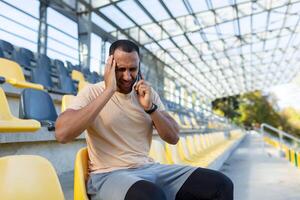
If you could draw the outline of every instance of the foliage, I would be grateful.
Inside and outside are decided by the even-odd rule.
[[[216,100],[212,103],[214,112],[221,114],[229,119],[236,124],[245,126],[246,128],[250,128],[259,127],[261,123],[266,123],[277,128],[289,133],[300,136],[300,112],[292,108],[286,108],[281,112],[277,112],[272,104],[268,101],[267,97],[262,95],[261,91],[252,92],[237,96],[233,96]]]

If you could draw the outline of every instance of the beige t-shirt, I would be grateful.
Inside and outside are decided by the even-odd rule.
[[[145,113],[137,98],[136,92],[133,90],[131,93],[127,94],[116,92],[114,94],[100,112],[95,120],[87,129],[86,139],[87,143],[89,158],[89,171],[92,173],[102,173],[125,168],[132,168],[153,162],[153,161],[148,155],[152,138],[153,126],[152,121],[149,115]],[[104,81],[96,84],[86,86],[72,101],[68,108],[75,109],[75,110],[83,108],[91,102],[104,91],[105,87]],[[165,110],[164,106],[161,101],[157,93],[152,89],[153,102],[157,105],[159,110]]]

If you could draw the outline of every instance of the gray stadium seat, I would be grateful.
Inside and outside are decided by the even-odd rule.
[[[48,127],[48,130],[54,130],[55,128],[55,122],[58,116],[53,102],[51,97],[50,96],[47,92],[41,90],[29,89],[24,89],[21,94],[21,99],[19,109],[19,117],[23,119],[34,119],[38,121],[44,126]]]
[[[33,52],[28,49],[24,48],[20,48],[19,51],[21,53],[25,56],[31,61],[34,61],[35,60]]]
[[[11,58],[11,56],[14,50],[14,48],[12,44],[4,40],[0,40],[0,46],[2,49],[4,53],[6,53],[5,57],[7,58]]]
[[[12,59],[18,63],[19,65],[25,69],[27,69],[31,70],[32,68],[30,60],[26,55],[19,51],[14,51],[12,55]]]

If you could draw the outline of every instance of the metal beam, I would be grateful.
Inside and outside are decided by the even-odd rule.
[[[84,68],[89,68],[90,66],[91,38],[92,28],[91,17],[91,13],[89,9],[85,6],[79,2],[77,2],[77,7],[78,27],[78,34],[79,54],[79,61],[80,65]]]
[[[42,1],[40,2],[39,13],[39,17],[40,15],[39,22],[38,39],[38,54],[46,54],[47,50],[47,34],[48,30],[47,19],[47,1]]]

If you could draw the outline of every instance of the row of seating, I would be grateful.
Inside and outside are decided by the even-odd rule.
[[[60,200],[64,199],[62,188],[56,173],[51,163],[43,157],[30,155],[19,155],[17,156],[6,156],[0,158],[0,174],[1,178],[0,183],[0,188],[1,198],[6,199],[18,199],[27,200],[31,199]],[[241,137],[241,133],[236,132],[231,140],[224,139],[223,133],[214,133],[202,135],[197,134],[179,138],[180,142],[175,146],[164,144],[161,141],[153,140],[150,152],[150,156],[156,161],[166,164],[187,164],[202,167],[208,167],[210,163],[230,147],[234,141]],[[74,200],[89,200],[88,196],[86,192],[86,184],[88,177],[88,157],[87,148],[82,148],[77,152],[74,169]]]
[[[7,59],[5,60],[1,60],[0,67],[0,82],[5,82],[5,78],[7,79],[7,83],[11,84],[16,87],[28,88],[43,89],[53,93],[64,94],[76,94],[77,92],[76,87],[79,91],[88,83],[96,83],[104,79],[97,72],[90,72],[88,68],[83,68],[79,65],[74,65],[70,62],[66,61],[66,67],[61,60],[56,59],[52,60],[46,55],[42,54],[36,55],[28,49],[14,46],[10,43],[0,39],[0,57]],[[176,111],[180,119],[178,121],[183,125],[181,126],[188,129],[193,128],[199,128],[197,124],[196,126],[193,117],[198,121],[202,118],[201,114],[188,110],[185,112],[177,112],[183,110],[182,106],[173,102],[167,100],[163,100],[168,110]],[[18,76],[13,76],[13,74],[18,74]],[[10,62],[7,61],[8,58]],[[29,73],[25,72],[29,71]],[[186,118],[188,119],[181,119]]]
[[[37,83],[43,86],[43,88],[51,92],[62,94],[69,94],[67,93],[76,94],[77,91],[74,84],[78,84],[77,80],[78,74],[83,77],[79,79],[85,82],[95,83],[100,81],[103,79],[98,73],[94,72],[90,72],[90,70],[86,68],[82,68],[79,66],[75,66],[71,63],[67,61],[67,68],[65,67],[63,62],[57,59],[53,60],[53,61],[46,55],[41,54],[37,56],[34,56],[33,52],[25,48],[18,48],[18,51],[13,45],[6,41],[0,39],[0,57],[5,60],[9,60],[12,62],[5,62],[2,60],[0,72],[0,76],[5,78],[7,75],[3,69],[10,71],[11,65],[18,65],[19,70],[18,71],[22,73],[23,71],[24,80],[15,79],[19,81],[25,81],[25,77],[30,82]],[[22,87],[28,87],[28,83],[27,85],[22,85]],[[12,79],[11,75],[6,79]],[[84,83],[80,84],[84,86]],[[72,78],[74,81],[73,83]]]
[[[288,146],[285,144],[280,144],[280,143],[277,139],[266,136],[264,136],[264,142],[274,147],[283,151],[284,153],[285,158],[293,165],[296,167],[300,168],[300,151],[297,150]]]
[[[50,96],[47,92],[41,90],[31,89],[24,89],[21,94],[20,104],[19,109],[19,118],[13,116],[10,110],[8,102],[5,94],[2,88],[0,88],[0,106],[1,110],[0,117],[0,132],[4,132],[8,133],[15,132],[33,132],[39,129],[43,126],[47,127],[49,131],[54,130],[55,126],[55,122],[57,118],[57,113],[54,106],[53,102]]]
[[[42,126],[46,126],[50,130],[54,130],[54,124],[57,117],[57,113],[52,99],[50,95],[46,91],[40,90],[36,90],[36,86],[34,86],[35,89],[31,89],[27,88],[22,91],[20,101],[19,113],[19,118],[12,115],[7,100],[6,96],[2,88],[0,88],[0,105],[3,110],[0,116],[0,132],[30,132],[38,130]],[[196,118],[186,115],[182,116],[186,123],[182,123],[178,113],[173,112],[169,111],[170,115],[176,120],[182,129],[199,129],[200,127],[199,123],[196,120]],[[62,99],[61,112],[65,110],[67,103],[75,96],[71,95],[64,95]],[[22,120],[24,119],[31,119],[29,120]],[[19,85],[22,83],[18,83]],[[1,58],[0,61],[1,64]]]
[[[240,134],[233,136],[230,139],[225,137],[223,132],[215,132],[217,133],[203,134],[197,134],[191,135],[185,136],[187,137],[182,136],[177,144],[178,145],[172,145],[159,141],[153,140],[150,152],[150,156],[156,160],[162,163],[167,164],[185,164],[199,166],[203,167],[207,167],[220,155],[234,143],[237,139],[241,137]]]
[[[208,167],[222,155],[225,151],[230,149],[244,134],[238,130],[236,130],[231,132],[230,138],[225,138],[224,133],[220,132],[207,134],[198,134],[190,135],[185,137],[181,137],[177,145],[171,145],[163,142],[163,141],[154,139],[152,141],[151,148],[149,154],[155,161],[164,164],[179,164],[190,165],[198,167]],[[89,200],[88,196],[86,192],[86,184],[88,177],[88,155],[87,148],[81,148],[77,153],[75,161],[74,174],[74,200]]]

